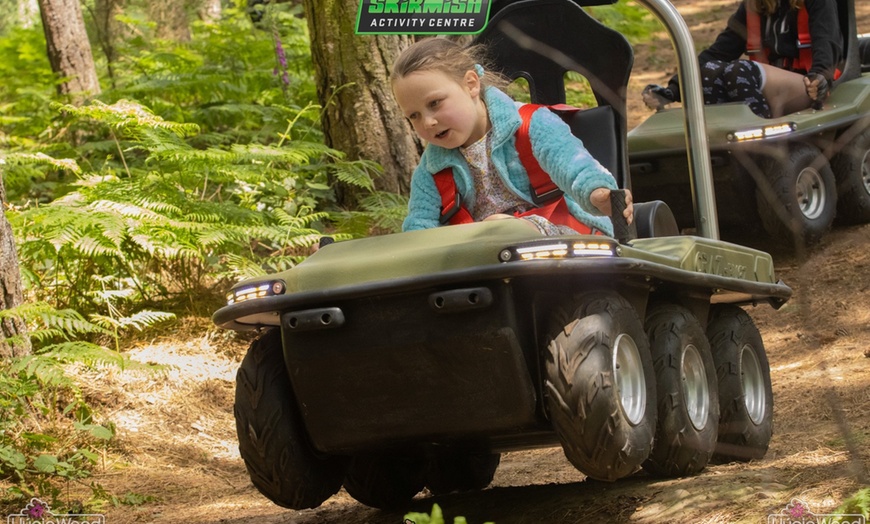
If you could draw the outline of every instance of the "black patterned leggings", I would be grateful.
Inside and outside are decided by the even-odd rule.
[[[738,60],[730,62],[711,60],[701,66],[701,74],[705,104],[715,104],[738,101],[746,103],[755,114],[764,118],[772,118],[771,110],[768,102],[762,93],[762,72],[757,64],[748,60]]]

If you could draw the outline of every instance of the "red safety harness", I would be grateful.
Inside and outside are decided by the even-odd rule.
[[[562,104],[547,106],[535,104],[525,104],[518,109],[522,122],[515,135],[517,151],[521,162],[529,175],[532,198],[537,207],[523,213],[514,213],[518,217],[537,215],[545,218],[554,224],[568,226],[583,234],[592,234],[593,230],[588,226],[578,221],[569,211],[563,193],[542,168],[533,153],[529,132],[532,114],[539,108],[548,107],[562,117],[581,110],[574,107]],[[461,201],[461,197],[457,190],[452,168],[448,167],[435,174],[434,180],[442,201],[440,223],[454,225],[474,222],[472,216]]]
[[[798,58],[784,58],[781,67],[791,71],[800,71],[809,72],[812,66],[812,51],[808,12],[805,5],[799,9],[797,18],[798,38]],[[747,6],[746,13],[747,41],[747,53],[751,60],[761,63],[769,63],[770,50],[763,47],[762,38],[761,18],[759,13]],[[834,79],[838,78],[842,72],[838,69],[834,74]]]
[[[812,65],[812,54],[808,12],[804,4],[799,10],[797,19],[798,33],[798,44],[799,54],[797,58],[785,58],[782,67],[787,70],[798,71],[809,71]],[[769,63],[770,50],[763,47],[762,38],[761,18],[759,13],[751,8],[747,7],[746,12],[747,40],[747,53],[751,60],[761,63]]]

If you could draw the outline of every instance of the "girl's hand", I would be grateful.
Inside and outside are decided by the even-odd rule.
[[[610,216],[612,210],[610,200],[611,189],[606,188],[598,188],[593,191],[590,196],[590,203],[605,216]],[[625,189],[625,202],[626,206],[623,215],[629,225],[633,222],[633,199],[630,190]]]

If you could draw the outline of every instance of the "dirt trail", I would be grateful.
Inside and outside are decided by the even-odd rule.
[[[778,312],[764,305],[749,310],[763,335],[771,363],[775,402],[773,443],[765,459],[751,463],[709,466],[700,476],[662,481],[641,474],[610,484],[587,480],[570,465],[559,448],[505,454],[491,488],[478,493],[440,497],[419,496],[408,510],[427,511],[438,502],[448,519],[463,514],[470,523],[634,522],[767,522],[767,514],[779,513],[795,497],[807,503],[814,512],[829,512],[854,490],[870,483],[870,247],[869,225],[835,229],[805,262],[775,252],[778,276],[795,288],[795,298]],[[128,492],[155,498],[144,504],[109,509],[106,522],[309,524],[401,523],[403,514],[377,511],[358,504],[342,491],[315,510],[291,511],[274,506],[252,487],[238,455],[232,411],[234,373],[250,339],[214,329],[206,318],[182,325],[177,332],[131,350],[134,358],[173,366],[162,376],[107,370],[88,378],[88,395],[104,404],[107,416],[118,425],[117,450],[97,480],[118,496]],[[639,91],[646,83],[665,81],[673,72],[673,54],[664,35],[636,49],[636,66],[630,90],[632,127],[649,114],[639,101]],[[734,0],[675,0],[699,43],[711,41],[734,6]],[[859,27],[870,32],[870,2],[859,2]]]

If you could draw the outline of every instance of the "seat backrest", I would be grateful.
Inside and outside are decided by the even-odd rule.
[[[572,128],[597,160],[610,169],[620,187],[630,188],[626,143],[627,125],[626,95],[628,82],[633,62],[633,52],[629,43],[620,33],[604,26],[586,13],[580,4],[607,3],[584,0],[496,0],[493,4],[491,18],[485,29],[472,42],[485,45],[492,65],[510,79],[524,78],[529,84],[532,103],[551,105],[565,102],[565,72],[572,71],[579,73],[588,81],[599,107],[609,106],[609,111],[603,110],[586,117],[582,111],[571,119],[576,121]]]
[[[862,71],[861,54],[858,42],[856,26],[855,9],[855,0],[837,0],[840,28],[843,36],[844,52],[843,63],[839,79],[834,82],[835,86],[845,81],[854,79],[861,76]]]
[[[604,105],[571,114],[565,120],[571,128],[573,134],[581,139],[585,147],[593,157],[612,173],[617,173],[621,167],[619,159],[619,146],[617,138],[618,134],[617,122],[618,118],[614,111],[612,106]]]

